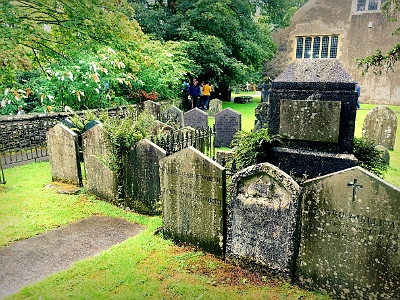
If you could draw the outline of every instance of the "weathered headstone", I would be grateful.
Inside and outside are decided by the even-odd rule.
[[[400,249],[399,245],[400,225],[400,189],[388,183],[360,167],[355,167],[304,182],[301,198],[302,207],[300,248],[298,260],[297,275],[302,286],[327,292],[335,299],[397,299],[400,294]]]
[[[152,134],[155,135],[160,134],[158,133],[165,134],[171,134],[174,130],[174,128],[167,124],[157,120],[155,120],[154,125],[153,131]]]
[[[256,131],[263,128],[267,128],[268,126],[268,109],[269,103],[267,102],[263,102],[259,104],[258,104],[255,110],[255,114],[256,120],[254,130]]]
[[[364,120],[363,124],[362,137],[375,141],[376,145],[381,145],[385,147],[390,150],[394,150],[395,141],[396,137],[397,125],[397,117],[395,113],[389,108],[383,105],[380,105],[369,111]]]
[[[83,153],[86,178],[86,188],[88,192],[108,201],[113,202],[118,199],[117,175],[111,168],[112,162],[110,149],[105,141],[105,131],[101,123],[91,128],[83,133],[82,134]]]
[[[204,128],[208,128],[208,114],[198,108],[194,108],[184,114],[184,124],[185,126],[189,126],[196,129],[201,128],[206,129]]]
[[[101,122],[97,120],[93,120],[89,122],[84,126],[84,127],[82,131],[82,133],[83,133],[89,130],[99,124],[101,124]]]
[[[161,112],[161,121],[166,124],[173,127],[178,129],[183,127],[184,125],[184,115],[182,111],[180,109],[173,105],[172,105],[167,108]]]
[[[222,111],[222,101],[218,99],[212,99],[209,104],[209,108],[208,112],[209,116],[215,116],[218,112]]]
[[[143,139],[131,148],[127,153],[123,155],[124,176],[125,200],[125,205],[139,213],[150,215],[162,214],[162,204],[160,200],[160,178],[159,161],[166,157],[166,151],[162,149],[147,139]]]
[[[228,260],[247,268],[278,276],[286,280],[291,279],[295,263],[295,249],[298,203],[300,188],[296,182],[288,175],[271,164],[265,163],[249,167],[235,174],[232,178],[230,186],[230,197],[227,236],[227,245],[226,256]]]
[[[228,147],[230,146],[234,136],[236,132],[241,131],[241,114],[235,111],[230,108],[227,108],[220,112],[215,115],[215,137],[214,141],[215,147],[219,147],[223,146]]]
[[[377,145],[376,148],[380,151],[380,155],[383,160],[389,165],[390,163],[390,156],[389,152],[387,148],[381,145]]]
[[[176,241],[195,245],[202,249],[217,255],[224,255],[226,210],[225,169],[221,166],[213,161],[193,147],[188,148],[160,160],[161,200],[163,203],[163,225],[164,235]]]
[[[281,146],[272,148],[268,155],[268,162],[280,167],[284,171],[298,178],[305,175],[311,178],[352,167],[357,165],[357,160],[353,154],[353,148],[357,94],[355,90],[355,83],[338,59],[312,59],[308,60],[296,60],[288,66],[286,70],[273,81],[269,96],[267,127],[270,135],[279,135],[281,139]]]
[[[47,138],[47,144],[52,177],[53,181],[57,181],[68,182],[79,186],[82,184],[82,180],[79,156],[78,148],[79,146],[78,135],[62,124],[57,124],[47,132],[46,136]]]
[[[158,120],[160,120],[161,112],[161,105],[158,103],[154,102],[150,100],[146,100],[148,101],[141,102],[136,104],[137,115],[139,115],[144,112],[149,115],[155,116],[154,117]]]

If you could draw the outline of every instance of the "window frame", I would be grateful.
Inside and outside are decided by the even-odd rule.
[[[339,34],[333,34],[331,35],[324,35],[296,36],[295,40],[294,54],[293,59],[315,59],[319,58],[324,59],[335,58],[339,58]],[[315,47],[318,47],[318,54],[316,50],[315,52]],[[333,58],[332,54],[336,54]],[[317,43],[316,40],[320,40]]]
[[[354,14],[373,13],[379,13],[382,11],[381,8],[384,2],[388,0],[361,0],[365,2],[363,10],[359,10],[358,7],[359,0],[353,0],[352,7],[352,13]],[[369,7],[371,6],[372,2],[374,2],[377,1],[377,8],[374,10],[370,10]]]

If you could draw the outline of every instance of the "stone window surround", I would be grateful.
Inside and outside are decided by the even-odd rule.
[[[387,0],[365,0],[365,9],[363,10],[357,10],[359,0],[353,0],[352,2],[352,6],[351,13],[354,14],[374,13],[381,13],[381,8],[382,4]],[[377,1],[377,9],[375,10],[368,10],[369,3],[373,1]]]
[[[314,41],[316,38],[320,38],[320,42],[319,53],[318,58],[321,58],[321,54],[323,46],[323,38],[329,37],[328,47],[327,51],[328,57],[323,57],[326,58],[331,58],[331,50],[331,43],[332,37],[337,37],[337,40],[335,44],[336,48],[336,56],[332,58],[339,58],[339,53],[340,35],[338,34],[323,34],[321,35],[296,35],[293,40],[293,51],[292,58],[293,60],[298,59],[313,59],[314,51]],[[303,43],[302,56],[301,58],[297,58],[297,42],[299,38],[303,38]],[[310,51],[309,49],[310,55],[310,57],[306,57],[304,56],[305,48],[305,39],[307,38],[311,38]]]

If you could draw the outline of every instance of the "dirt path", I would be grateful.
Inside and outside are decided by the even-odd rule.
[[[13,244],[0,249],[0,299],[17,292],[23,287],[34,282],[39,281],[51,274],[65,269],[72,266],[73,262],[80,260],[86,257],[92,256],[141,232],[145,228],[139,225],[134,224],[122,219],[102,216],[93,216],[68,225]]]

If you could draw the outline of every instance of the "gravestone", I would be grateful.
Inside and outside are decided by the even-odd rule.
[[[232,178],[230,186],[230,195],[227,237],[227,247],[226,254],[227,260],[246,268],[276,276],[286,280],[291,279],[295,264],[295,249],[298,203],[300,188],[296,182],[288,175],[271,164],[265,163],[249,167],[235,174]]]
[[[208,128],[208,114],[198,108],[194,108],[184,114],[184,124],[185,126],[189,126],[195,129],[199,129],[203,128],[204,129]]]
[[[93,120],[89,122],[84,126],[84,127],[82,131],[82,133],[83,133],[89,130],[99,124],[101,124],[101,122],[97,120]]]
[[[236,132],[241,131],[241,114],[235,111],[230,108],[227,108],[220,112],[215,115],[215,136],[214,143],[215,147],[222,147],[220,146],[230,147],[231,143]]]
[[[258,104],[255,110],[255,114],[256,120],[254,130],[256,131],[263,128],[268,128],[268,109],[269,103],[267,102],[263,102],[259,104]]]
[[[272,148],[268,156],[268,162],[280,167],[285,172],[299,178],[305,175],[312,178],[356,166],[358,162],[353,154],[353,146],[355,123],[357,94],[355,90],[355,83],[338,59],[307,59],[302,60],[296,60],[288,66],[286,70],[273,81],[269,96],[267,127],[270,135],[279,135],[281,139],[281,146]]]
[[[182,110],[173,105],[172,105],[167,108],[161,112],[161,121],[166,124],[177,129],[184,127],[184,115],[182,111]]]
[[[224,255],[226,210],[226,184],[225,169],[221,166],[213,161],[192,146],[169,156],[160,161],[161,198],[163,205],[163,228],[165,237],[170,238],[179,243],[186,243],[194,245],[204,250],[221,256]]]
[[[67,127],[72,130],[73,128],[77,128],[75,124],[68,118],[66,118],[62,120],[61,123]]]
[[[123,155],[124,177],[125,198],[124,205],[139,213],[150,215],[162,214],[162,204],[159,198],[160,196],[160,178],[159,161],[166,157],[166,151],[162,149],[147,139],[143,139],[131,148],[128,152]]]
[[[161,114],[161,105],[158,103],[154,102],[150,100],[146,100],[148,101],[141,102],[136,104],[137,115],[139,116],[140,114],[144,112],[148,115],[152,115],[153,116],[158,120],[160,120]]]
[[[88,192],[111,202],[118,200],[118,190],[116,174],[111,168],[111,151],[105,141],[105,131],[101,123],[91,128],[83,133],[82,134],[83,153],[86,178],[86,188]]]
[[[381,158],[389,165],[390,165],[390,156],[389,152],[387,148],[381,145],[378,145],[375,147],[379,150]]]
[[[394,150],[395,141],[396,137],[397,125],[397,116],[390,108],[380,105],[369,111],[364,120],[363,124],[362,137],[375,141],[376,145],[381,145],[390,150]]]
[[[297,275],[301,285],[309,289],[317,289],[329,293],[333,299],[397,299],[400,294],[400,257],[399,253],[400,217],[400,189],[388,183],[371,173],[360,167],[352,168],[306,181],[301,196],[302,209],[301,222],[301,239],[297,270]]]
[[[171,126],[170,126],[167,124],[157,120],[155,120],[154,125],[153,132],[152,130],[152,135],[156,135],[160,133],[165,135],[166,134],[172,134],[170,133],[174,132],[174,128]]]
[[[208,112],[209,116],[215,116],[218,112],[222,111],[222,101],[218,99],[211,99],[209,103],[209,108]]]
[[[71,183],[80,186],[82,185],[82,180],[78,147],[79,149],[78,135],[63,124],[58,124],[51,128],[50,128],[46,134],[48,151],[52,177],[52,181],[59,181]]]

